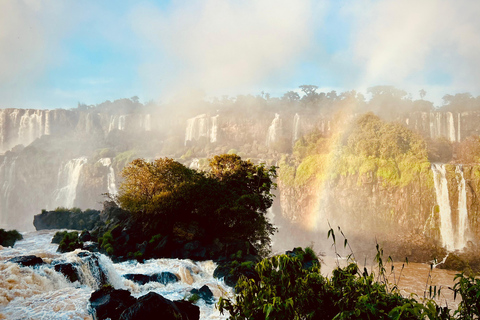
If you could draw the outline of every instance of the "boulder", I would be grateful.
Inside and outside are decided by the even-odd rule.
[[[153,275],[133,274],[127,274],[123,275],[123,277],[129,280],[131,280],[139,284],[143,285],[149,282],[157,282],[166,285],[169,283],[174,283],[178,281],[179,281],[178,277],[174,274],[170,272],[160,272],[162,273],[151,274]]]
[[[111,319],[119,319],[122,312],[131,306],[136,302],[136,298],[132,297],[129,291],[121,289],[114,289],[110,286],[105,286],[100,289],[92,293],[89,301],[91,306],[95,311],[96,315],[95,319],[101,320],[110,318]]]
[[[198,307],[186,302],[173,302],[154,292],[151,292],[137,299],[136,303],[135,303],[124,311],[123,312],[120,317],[121,320],[154,320],[158,319],[167,320],[180,320],[178,319],[188,320],[199,319],[200,312]]]
[[[79,275],[77,270],[73,264],[71,263],[59,263],[61,264],[56,264],[54,267],[55,271],[62,273],[69,281],[73,283],[74,282],[79,280]]]
[[[123,277],[136,283],[143,285],[151,281],[152,281],[150,276],[141,274],[124,274]]]
[[[180,280],[179,279],[175,274],[174,274],[170,272],[162,272],[160,273],[154,274],[150,277],[155,280],[152,280],[163,284],[166,285],[170,283],[174,283]]]
[[[16,263],[22,266],[29,267],[34,267],[36,266],[45,264],[42,258],[38,257],[34,255],[26,255],[28,256],[23,256],[15,257],[7,261],[10,262]]]
[[[196,294],[208,304],[212,304],[214,303],[213,294],[209,287],[206,284],[199,289],[193,289],[189,292],[193,295],[194,294]]]

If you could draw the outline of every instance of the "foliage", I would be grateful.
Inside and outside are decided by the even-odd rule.
[[[293,161],[283,158],[280,164],[280,180],[290,185],[300,186],[315,181],[322,181],[326,179],[334,179],[340,176],[357,175],[360,183],[363,176],[367,175],[376,178],[386,185],[405,186],[421,176],[428,178],[430,163],[428,159],[427,146],[425,142],[421,137],[399,124],[385,122],[370,112],[355,119],[343,133],[327,137],[316,131],[299,139],[295,145],[293,153]]]
[[[79,240],[79,233],[77,232],[66,232],[64,235],[63,239],[61,241],[57,250],[59,252],[65,252],[74,251],[74,250],[83,248],[83,244],[84,243]]]
[[[231,319],[451,319],[448,309],[439,307],[432,299],[426,299],[423,303],[416,301],[413,297],[406,298],[401,295],[395,286],[390,286],[385,277],[386,269],[382,259],[382,251],[377,247],[378,254],[376,258],[379,268],[379,275],[369,274],[365,268],[362,272],[356,263],[351,262],[345,267],[337,267],[330,278],[321,275],[319,261],[312,255],[313,251],[296,248],[293,252],[265,259],[256,265],[256,269],[259,275],[259,281],[242,278],[237,285],[238,294],[233,300],[221,298],[218,305],[220,312],[228,311]],[[311,259],[317,263],[305,264],[307,259]],[[333,229],[328,233],[334,237]],[[474,299],[473,290],[469,291]]]
[[[275,229],[266,218],[266,212],[273,202],[273,196],[270,191],[277,186],[272,182],[276,174],[275,167],[266,168],[263,164],[255,165],[249,161],[244,161],[236,154],[225,154],[211,158],[209,164],[210,172],[191,170],[173,159],[163,158],[150,162],[140,159],[132,161],[121,173],[124,178],[117,199],[121,207],[132,212],[135,220],[142,225],[145,235],[149,238],[159,233],[166,236],[171,235],[182,241],[204,240],[213,241],[213,235],[223,243],[247,242],[249,247],[259,250],[268,249],[271,237]]]
[[[0,229],[0,245],[3,246],[8,246],[13,247],[16,241],[21,239],[22,241],[23,237],[17,230],[11,230],[7,231],[3,229]]]
[[[455,275],[456,282],[453,289],[454,291],[454,296],[461,295],[461,301],[458,306],[457,310],[455,312],[456,318],[461,319],[480,319],[480,279],[477,278],[471,275],[467,276],[463,273]]]

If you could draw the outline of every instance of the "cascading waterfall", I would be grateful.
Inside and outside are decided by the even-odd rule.
[[[16,179],[15,175],[16,167],[15,163],[16,159],[10,162],[9,164],[6,157],[0,165],[0,225],[3,226],[7,224],[8,210],[10,210],[10,194],[14,186]]]
[[[97,161],[102,164],[104,166],[108,168],[109,172],[107,175],[107,181],[108,193],[111,195],[116,195],[118,192],[116,185],[116,182],[114,168],[112,167],[112,163],[111,158],[101,158],[101,159]]]
[[[458,204],[457,209],[458,215],[452,215],[452,207],[450,201],[448,187],[448,181],[446,177],[446,167],[442,164],[433,164],[432,169],[434,177],[434,183],[440,219],[440,229],[443,246],[448,250],[461,250],[467,245],[468,217],[466,185],[462,168],[460,165],[455,167],[455,171],[458,193]]]
[[[217,141],[217,136],[218,126],[217,122],[219,115],[215,115],[217,116],[211,117],[211,122],[210,138],[210,142],[213,143]]]
[[[150,114],[146,114],[144,117],[144,130],[147,131],[151,131],[151,116]]]
[[[115,124],[116,116],[113,116],[113,114],[110,118],[110,120],[108,132],[110,132],[115,128]]]
[[[455,127],[454,122],[454,118],[452,113],[451,112],[447,112],[448,120],[448,135],[449,141],[454,142],[456,141]]]
[[[125,115],[121,115],[120,117],[119,115],[118,122],[118,130],[123,131],[125,130]]]
[[[442,240],[442,244],[447,250],[451,250],[455,249],[454,233],[453,228],[450,203],[448,191],[448,186],[446,176],[446,172],[445,165],[436,164],[432,164],[432,168],[434,179],[434,183],[436,195],[436,198],[439,210],[440,222],[440,229]]]
[[[460,177],[460,182],[458,188],[459,195],[458,204],[458,229],[457,243],[456,248],[461,249],[465,247],[467,243],[466,232],[468,228],[468,215],[467,204],[466,185],[463,172],[461,166],[456,166],[456,175]]]
[[[457,133],[457,141],[460,142],[461,140],[461,113],[458,113],[457,117],[458,121],[456,122],[458,122]]]
[[[276,141],[277,137],[277,131],[279,128],[281,123],[280,116],[277,112],[275,115],[275,118],[273,119],[271,124],[268,129],[267,137],[266,142],[266,146],[269,147]]]
[[[76,197],[76,193],[80,175],[82,167],[87,161],[87,157],[80,157],[82,158],[73,159],[69,161],[62,167],[60,169],[58,176],[57,185],[57,189],[54,195],[54,207],[64,207],[69,208],[73,207]]]
[[[114,263],[107,257],[99,253],[92,253],[78,249],[64,254],[56,252],[58,245],[50,243],[55,231],[41,230],[43,231],[23,233],[24,239],[16,243],[14,248],[7,247],[0,250],[0,319],[92,319],[92,312],[89,308],[88,300],[92,292],[107,283],[116,289],[129,290],[133,296],[138,297],[154,291],[171,300],[182,300],[194,288],[198,289],[205,285],[212,291],[216,303],[220,296],[233,298],[233,291],[222,281],[213,277],[216,265],[211,261],[194,262],[190,260],[172,259],[155,259],[147,260],[142,263],[132,260],[119,263]],[[176,275],[178,281],[166,285],[156,281],[140,284],[126,279],[125,274],[153,275],[167,272]],[[229,313],[221,315],[214,304],[207,304],[201,299],[195,303],[200,309],[200,319],[226,319]],[[42,257],[47,264],[33,268],[20,266],[7,260],[14,257],[33,254]],[[71,265],[80,279],[72,283],[61,273],[54,268],[59,264]]]
[[[212,136],[209,129],[208,123],[209,119],[208,119],[206,114],[203,114],[187,120],[187,124],[185,138],[185,146],[188,141],[198,140],[201,137],[207,137],[211,142]],[[216,133],[215,138],[216,140]]]
[[[293,124],[293,145],[298,140],[299,136],[299,123],[300,117],[297,112],[294,117]]]

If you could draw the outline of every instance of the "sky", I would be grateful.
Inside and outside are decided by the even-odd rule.
[[[409,92],[414,100],[419,98],[419,89],[427,92],[425,99],[441,105],[443,95],[469,92],[475,96],[480,94],[480,0],[327,0],[323,1],[301,0],[232,0],[104,1],[84,0],[80,1],[0,0],[0,108],[74,108],[78,103],[97,104],[104,101],[137,96],[144,102],[152,100],[164,102],[189,92],[202,92],[206,97],[267,92],[276,97],[305,84],[318,85],[320,91],[364,91],[370,86],[391,85]]]

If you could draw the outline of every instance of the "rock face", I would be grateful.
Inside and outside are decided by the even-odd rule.
[[[40,214],[34,216],[33,224],[37,230],[50,229],[65,229],[82,230],[86,229],[91,231],[100,220],[100,211],[96,210],[89,210],[77,212],[66,210],[58,210],[56,211],[45,211]]]

